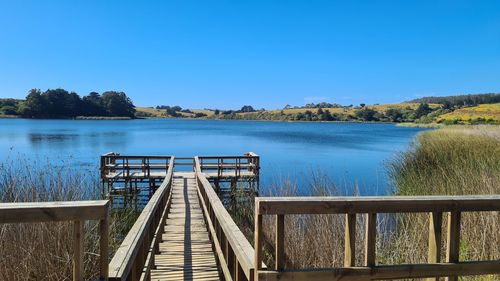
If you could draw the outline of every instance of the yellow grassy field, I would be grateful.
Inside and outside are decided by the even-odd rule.
[[[456,110],[450,113],[444,114],[438,117],[437,122],[449,122],[468,123],[480,121],[487,122],[496,123],[500,123],[500,103],[495,104],[483,104],[473,107],[469,107]]]
[[[207,115],[208,116],[214,115],[214,111],[210,110],[202,109],[191,109],[192,112],[197,113],[203,113]]]
[[[158,118],[166,118],[166,111],[163,109],[158,109],[147,107],[136,107],[136,111],[141,112],[150,113],[153,117]],[[194,113],[203,113],[208,115],[209,116],[214,114],[214,112],[209,110],[199,109],[192,109],[190,110]],[[177,112],[180,114],[185,117],[193,117],[193,114],[189,113],[181,112]]]
[[[148,113],[152,115],[155,117],[159,118],[166,117],[166,115],[165,110],[158,109],[147,107],[136,107],[136,111],[139,112],[143,112]]]
[[[371,105],[367,105],[366,107],[377,111],[384,112],[388,109],[392,108],[397,109],[404,109],[408,108],[415,109],[420,105],[417,103],[400,103],[398,104],[391,104]],[[356,108],[321,108],[324,110],[328,110],[332,113],[343,114],[354,114]],[[295,109],[284,109],[282,113],[289,114],[303,113],[308,110],[309,110],[315,113],[317,112],[318,108],[307,109],[309,108],[299,108]],[[442,106],[438,104],[430,104],[429,106],[432,108],[436,108]],[[279,113],[282,110],[272,110],[271,112]]]

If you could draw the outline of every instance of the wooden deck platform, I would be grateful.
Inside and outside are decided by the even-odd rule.
[[[155,255],[155,261],[156,269],[151,270],[151,280],[220,280],[218,268],[200,205],[196,187],[195,176],[193,172],[175,172],[172,187],[172,203],[165,227],[165,231],[162,236],[162,241],[159,247],[160,253]]]

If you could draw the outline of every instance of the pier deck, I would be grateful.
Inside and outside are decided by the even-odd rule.
[[[165,230],[162,234],[162,242],[159,243],[159,252],[155,256],[155,261],[156,269],[151,270],[151,280],[203,280],[207,281],[216,280],[220,280],[218,268],[206,225],[204,219],[197,192],[195,176],[194,172],[175,172],[173,177],[172,190],[172,201],[168,217],[166,221]]]
[[[106,154],[101,159],[101,177],[111,197],[114,191],[121,190],[133,196],[149,188],[151,195],[140,215],[109,263],[108,277],[110,281],[159,280],[224,280],[228,281],[327,280],[377,280],[423,278],[457,280],[459,276],[475,275],[500,274],[500,260],[460,261],[461,219],[463,212],[500,212],[500,195],[474,196],[436,196],[328,197],[255,197],[254,222],[254,246],[252,246],[232,218],[224,204],[228,202],[223,196],[226,191],[232,192],[237,188],[236,181],[242,180],[244,184],[253,180],[256,184],[248,184],[246,191],[258,187],[260,160],[255,153],[247,153],[243,156],[201,156],[177,158],[173,156],[121,156],[117,154]],[[317,269],[297,268],[287,263],[285,233],[294,230],[292,225],[285,224],[285,216],[333,215],[345,217],[344,251],[344,267]],[[428,263],[378,265],[376,251],[378,214],[397,214],[402,213],[429,213],[428,244]],[[264,255],[268,253],[274,253],[273,268],[268,268],[264,263]],[[268,229],[269,225],[263,225],[264,217],[275,221],[274,228]],[[264,235],[264,229],[275,232],[273,241]],[[105,275],[108,266],[103,262],[100,275]],[[362,261],[358,249],[361,245],[364,249]],[[163,173],[165,178],[156,179],[157,173]],[[446,241],[442,241],[443,231],[446,231]],[[222,186],[221,183],[230,183],[230,187]],[[363,236],[362,241],[357,240],[359,236]],[[82,272],[80,267],[74,272]]]

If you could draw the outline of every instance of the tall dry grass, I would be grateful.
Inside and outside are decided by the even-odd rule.
[[[56,223],[7,224],[0,225],[0,280],[71,280],[72,272],[73,242],[73,226],[71,222],[58,222]],[[0,164],[0,202],[32,202],[85,200],[100,199],[99,178],[95,170],[82,167],[76,167],[71,163],[62,162],[55,164],[47,160],[35,161],[21,157]],[[85,258],[84,263],[86,279],[95,279],[99,272],[99,247],[98,222],[87,221],[84,227],[85,233],[84,242]],[[110,249],[112,254],[136,218],[136,214],[131,210],[111,211],[110,218]]]
[[[398,195],[456,195],[479,194],[500,194],[500,127],[484,126],[454,127],[422,132],[407,151],[396,156],[388,165],[389,173],[394,185],[393,194]],[[286,268],[326,268],[343,266],[344,232],[344,215],[295,215],[285,217],[285,250]],[[429,214],[388,214],[378,215],[377,264],[425,263],[427,259]],[[462,260],[483,260],[500,259],[500,213],[464,213],[462,223],[462,238],[460,246]],[[249,200],[230,211],[237,224],[241,226],[249,240],[253,243],[253,200]],[[336,186],[323,175],[312,175],[309,189],[312,196],[332,196],[343,195]],[[275,226],[274,218],[265,216],[263,223],[265,239],[265,263],[269,266],[273,267],[273,254]],[[271,187],[271,192],[262,196],[296,196],[301,195],[297,186],[287,181]],[[362,265],[364,238],[364,218],[358,215],[357,226],[357,236],[356,265]],[[443,221],[442,242],[446,241],[446,217]],[[483,280],[498,280],[498,276],[479,277]],[[444,261],[445,245],[442,250]]]
[[[344,223],[345,217],[341,215],[287,215],[285,219],[285,255],[286,263],[285,268],[295,269],[302,268],[326,268],[343,266],[344,246]],[[308,186],[299,188],[296,183],[288,180],[278,180],[266,189],[260,196],[302,196],[306,195],[317,196],[338,196],[343,194],[340,188],[323,173],[311,173]],[[242,193],[237,195],[238,203],[234,205],[227,205],[228,210],[235,221],[250,242],[253,243],[254,217],[254,197],[250,194]],[[268,267],[274,267],[274,261],[275,219],[271,216],[263,216],[264,251],[264,261]],[[357,224],[357,240],[363,242],[363,220],[361,217]],[[358,263],[362,262],[362,250],[360,246],[357,250]]]
[[[420,134],[409,150],[392,161],[389,166],[389,171],[395,187],[394,193],[398,195],[477,195],[500,194],[500,126],[469,126],[445,128]],[[464,213],[462,217],[460,252],[460,260],[485,260],[500,259],[500,214],[496,212],[483,212],[481,213]],[[408,216],[394,216],[395,227],[392,233],[390,247],[381,253],[388,263],[413,262],[425,262],[427,255],[428,216],[424,214]],[[446,222],[445,218],[443,225],[443,241],[446,241],[444,235]],[[444,246],[442,253],[444,258]]]

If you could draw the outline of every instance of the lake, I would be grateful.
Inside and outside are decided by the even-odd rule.
[[[398,152],[405,151],[412,140],[421,129],[398,127],[392,124],[339,123],[284,122],[190,120],[174,119],[110,120],[50,120],[0,119],[0,158],[2,162],[26,158],[46,158],[57,164],[68,160],[83,167],[98,169],[100,155],[111,151],[123,154],[192,156],[199,155],[240,155],[251,150],[261,156],[261,189],[287,180],[298,185],[301,190],[306,190],[312,173],[316,172],[325,175],[348,194],[352,194],[357,186],[362,195],[386,194],[389,186],[385,165]]]

